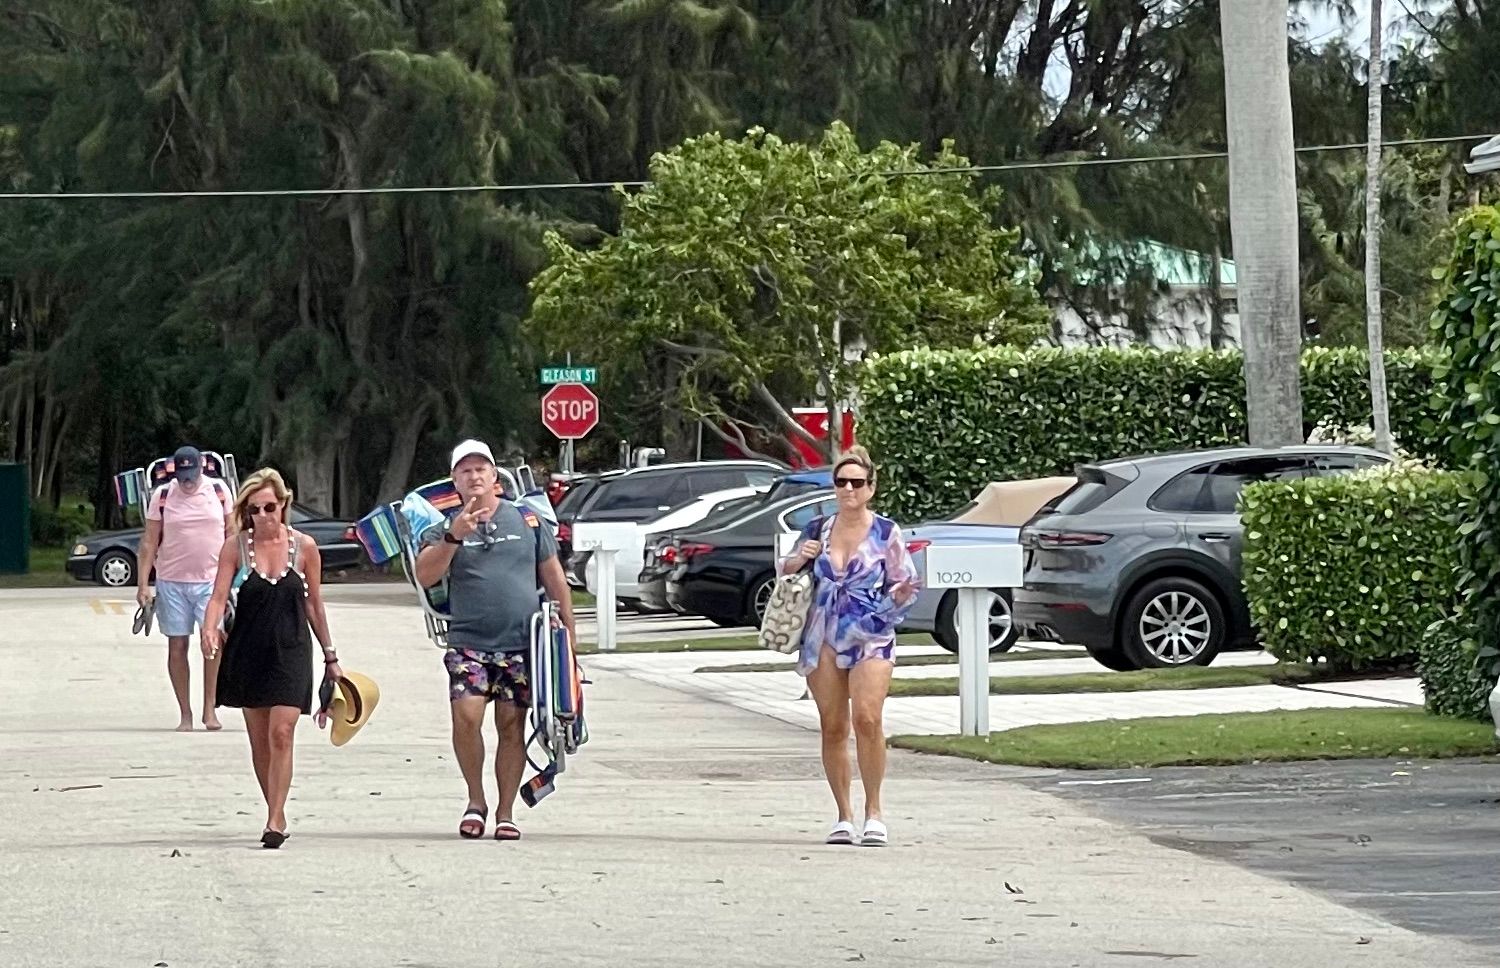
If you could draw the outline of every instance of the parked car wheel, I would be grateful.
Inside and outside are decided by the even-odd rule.
[[[1113,671],[1133,671],[1142,667],[1137,664],[1121,650],[1112,646],[1103,646],[1087,645],[1086,647],[1091,657],[1105,667]]]
[[[112,550],[101,555],[95,565],[96,580],[102,585],[115,588],[136,585],[136,559],[126,551]]]
[[[764,615],[775,584],[775,575],[769,572],[755,579],[750,586],[751,590],[746,599],[746,605],[743,624],[750,625],[757,629],[761,627]]]
[[[1152,580],[1132,597],[1123,617],[1121,632],[1126,656],[1140,668],[1158,668],[1190,665],[1208,665],[1217,656],[1225,640],[1226,626],[1225,612],[1216,595],[1200,582],[1183,577],[1169,577]]]
[[[1009,651],[1020,638],[1020,630],[1013,620],[1011,600],[1011,592],[1007,589],[988,589],[989,654],[999,654]],[[935,620],[934,638],[947,651],[958,653],[959,641],[956,616],[958,596],[956,591],[949,591],[944,596],[939,605]]]

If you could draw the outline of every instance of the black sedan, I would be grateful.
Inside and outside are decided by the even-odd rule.
[[[722,626],[759,626],[773,585],[776,536],[786,532],[796,532],[817,516],[835,513],[838,507],[831,491],[798,494],[767,504],[758,504],[716,527],[698,528],[676,535],[661,556],[672,564],[666,583],[666,600],[676,612],[701,615]]]
[[[67,572],[77,580],[94,582],[110,587],[134,587],[137,583],[137,551],[145,529],[139,527],[125,530],[93,533],[78,539],[66,563]],[[367,564],[368,559],[353,530],[353,522],[330,518],[294,502],[289,520],[294,528],[312,537],[319,547],[324,575],[354,569]]]

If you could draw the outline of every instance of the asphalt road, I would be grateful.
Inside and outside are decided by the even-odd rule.
[[[1435,761],[1372,760],[1216,768],[1188,768],[1055,774],[1028,780],[1032,787],[1076,801],[1101,818],[1129,824],[1159,844],[1230,862],[1322,894],[1335,901],[1419,932],[1453,936],[1500,952],[1500,759]]]

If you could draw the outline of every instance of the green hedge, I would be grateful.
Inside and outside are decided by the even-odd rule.
[[[1462,600],[1454,619],[1434,628],[1423,658],[1430,678],[1429,705],[1448,714],[1489,718],[1483,699],[1500,675],[1500,471],[1500,295],[1500,208],[1482,207],[1469,211],[1456,226],[1454,251],[1447,268],[1438,273],[1446,281],[1445,294],[1432,318],[1433,335],[1444,351],[1434,375],[1437,385],[1433,405],[1439,408],[1435,431],[1450,465],[1463,472],[1465,499],[1459,511],[1459,586]]]
[[[1480,661],[1481,645],[1469,626],[1464,610],[1460,608],[1457,613],[1440,620],[1428,629],[1421,646],[1419,668],[1427,709],[1435,714],[1483,720],[1489,718],[1487,700],[1496,680],[1492,662]]]
[[[1070,473],[1077,463],[1166,450],[1237,444],[1247,436],[1242,360],[1236,352],[991,347],[977,350],[913,350],[871,359],[860,372],[859,436],[882,467],[882,509],[902,520],[914,521],[952,512],[991,481]],[[1366,355],[1355,349],[1312,349],[1303,358],[1304,415],[1308,430],[1319,424],[1346,428],[1370,423]],[[1437,455],[1435,410],[1431,406],[1432,371],[1439,357],[1432,351],[1404,350],[1386,354],[1393,433],[1408,453],[1429,457]]]
[[[1459,539],[1451,515],[1460,498],[1457,475],[1405,462],[1388,467],[1334,477],[1254,484],[1245,488],[1240,502],[1245,535],[1243,580],[1252,618],[1266,648],[1285,662],[1326,661],[1336,671],[1355,671],[1416,661],[1429,626],[1451,614],[1456,603],[1456,575]]]
[[[33,505],[30,513],[32,545],[36,547],[52,547],[69,545],[82,535],[94,530],[93,513],[83,506],[65,506],[55,509],[42,505]]]

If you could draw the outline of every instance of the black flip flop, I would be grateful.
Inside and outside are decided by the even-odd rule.
[[[139,634],[143,632],[148,637],[151,633],[151,628],[154,616],[155,603],[153,599],[138,607],[133,620],[132,629],[132,634]]]
[[[262,836],[261,841],[263,848],[270,849],[278,849],[290,837],[289,833],[281,832],[266,828]]]

